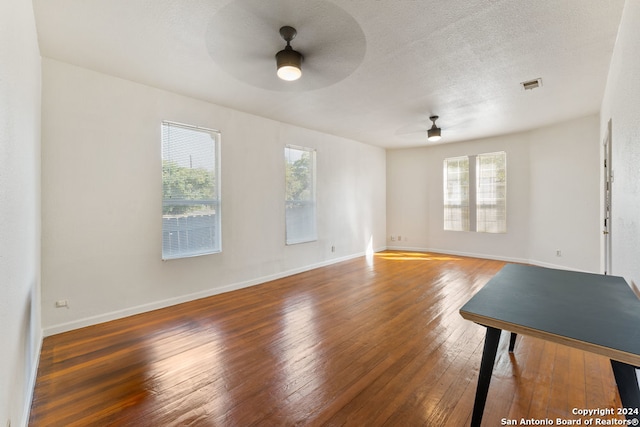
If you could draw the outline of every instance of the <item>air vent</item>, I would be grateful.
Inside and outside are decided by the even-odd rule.
[[[532,90],[542,86],[542,80],[543,79],[540,78],[536,79],[523,82],[521,82],[521,85],[524,90]]]

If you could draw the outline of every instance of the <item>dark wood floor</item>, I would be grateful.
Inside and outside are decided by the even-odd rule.
[[[370,259],[360,258],[260,285],[46,338],[43,344],[30,421],[30,426],[291,426],[295,425],[404,426],[465,426],[470,420],[485,329],[461,318],[457,310],[503,266],[502,262],[435,254],[383,252]],[[571,413],[573,408],[620,408],[620,404],[608,359],[529,337],[520,336],[514,354],[508,354],[506,332],[501,342],[484,418],[483,426],[501,426],[501,419],[580,419]]]

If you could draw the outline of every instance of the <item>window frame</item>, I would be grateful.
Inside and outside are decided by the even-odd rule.
[[[507,158],[505,150],[496,152],[484,153],[476,155],[476,231],[479,232],[497,234],[503,234],[507,232]],[[496,157],[498,155],[502,155],[503,168],[496,168],[496,160],[492,161],[490,165],[494,168],[494,173],[480,176],[488,171],[482,168],[482,158]],[[482,191],[481,187],[485,185],[484,179],[488,180],[492,183],[488,187],[493,196],[488,198],[493,199],[493,203],[487,203],[483,202],[486,192]],[[485,208],[485,206],[494,206],[495,221],[488,220],[486,212],[492,208]],[[502,172],[503,176],[501,180],[499,176]],[[490,225],[495,223],[495,228]]]
[[[497,151],[478,154],[445,158],[443,162],[443,230],[448,231],[464,231],[497,234],[507,234],[507,151]],[[463,159],[467,159],[468,191],[467,197],[468,211],[465,219],[464,212],[464,203],[459,204],[461,210],[462,226],[456,228],[451,226],[451,204],[448,198],[448,191],[451,186],[449,180],[450,171],[448,166],[449,162],[459,162]],[[484,175],[485,170],[482,165],[482,158],[502,155],[503,168],[501,169],[503,177],[501,185],[494,180],[494,186],[490,187],[496,195],[500,193],[502,197],[496,199],[495,206],[502,205],[502,210],[498,209],[494,216],[497,221],[485,221],[487,204],[483,202],[486,193],[480,190],[487,180],[491,180],[490,175],[487,179]],[[497,227],[489,227],[491,223],[497,224]],[[459,205],[453,205],[454,208]]]
[[[315,148],[289,144],[284,146],[285,188],[284,202],[285,206],[285,245],[288,246],[318,241],[317,224],[317,180],[316,176],[317,164],[317,151]],[[310,200],[289,200],[288,189],[289,186],[287,170],[290,159],[288,155],[288,150],[294,150],[302,152],[310,153],[311,157],[311,166],[310,179],[311,183]],[[311,228],[305,236],[301,237],[294,237],[293,228],[294,224],[290,223],[290,208],[287,206],[292,202],[302,203],[310,205],[312,209],[311,216]]]
[[[470,231],[470,215],[471,209],[469,197],[471,192],[471,184],[470,161],[469,156],[456,156],[458,157],[445,158],[443,168],[443,206],[444,222],[443,226],[445,231]],[[449,167],[449,163],[457,165],[457,171],[456,175],[461,178],[466,172],[466,187],[464,178],[452,182],[449,178],[452,174],[452,168]],[[462,170],[461,163],[466,161],[466,170]],[[455,227],[456,223],[461,226]],[[455,211],[460,211],[456,215]],[[453,195],[459,196],[454,198]]]
[[[161,183],[162,199],[162,261],[210,255],[222,252],[222,231],[221,175],[221,161],[220,157],[221,143],[221,132],[215,129],[164,120],[161,123],[161,143],[162,177]],[[213,146],[213,164],[212,187],[213,199],[181,199],[177,201],[168,201],[165,197],[165,146],[165,132],[172,128],[176,128],[208,134],[211,138]],[[212,245],[208,248],[199,250],[170,252],[171,245],[166,246],[165,233],[175,231],[188,233],[189,229],[181,230],[171,227],[167,231],[168,221],[164,221],[169,217],[165,213],[166,206],[188,206],[190,205],[207,205],[212,206],[215,213],[211,226],[216,236],[211,238]],[[186,219],[188,215],[181,214]],[[173,215],[175,219],[180,215]]]

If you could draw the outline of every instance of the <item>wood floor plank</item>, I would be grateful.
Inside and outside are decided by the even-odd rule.
[[[43,343],[29,426],[376,426],[464,426],[470,422],[485,329],[461,318],[457,310],[503,266],[504,262],[439,254],[387,251],[306,272],[255,286],[49,337]],[[502,419],[567,417],[573,407],[620,407],[608,359],[520,335],[514,354],[507,353],[508,334],[504,333],[500,344],[484,418],[484,426],[499,425]]]
[[[515,389],[513,398],[507,419],[514,419],[523,414],[528,415],[534,398],[534,385],[539,375],[540,364],[544,346],[544,341],[536,338],[519,335],[516,342],[514,352],[511,358],[512,376],[515,385]]]

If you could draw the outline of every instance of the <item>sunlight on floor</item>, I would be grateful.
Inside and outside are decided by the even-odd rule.
[[[375,256],[379,258],[388,260],[409,261],[458,261],[461,259],[458,257],[449,255],[428,253],[416,252],[388,252],[384,252],[376,253]]]
[[[193,323],[185,323],[176,327],[166,329],[148,341],[153,353],[149,358],[148,376],[145,386],[158,406],[164,408],[171,408],[174,402],[189,396],[189,400],[198,413],[190,413],[190,417],[203,418],[222,419],[233,406],[232,394],[219,392],[220,383],[224,383],[223,387],[227,387],[232,374],[227,372],[229,363],[225,356],[225,332],[214,325],[202,328]],[[209,370],[203,370],[202,365],[216,368]],[[175,336],[180,336],[181,340],[176,340]]]
[[[283,394],[279,397],[295,405],[298,400],[304,400],[305,393],[298,391],[303,387],[309,390],[320,390],[326,379],[324,375],[323,361],[317,350],[318,344],[322,339],[317,330],[316,308],[314,300],[306,295],[299,295],[293,298],[285,299],[283,308],[282,329],[277,340],[278,350],[275,354],[279,355],[280,382],[286,386],[278,390]]]

